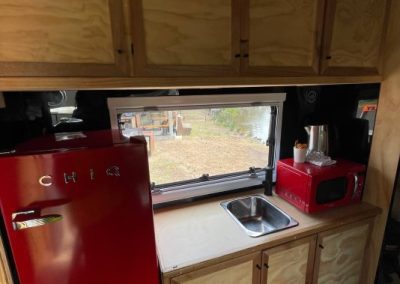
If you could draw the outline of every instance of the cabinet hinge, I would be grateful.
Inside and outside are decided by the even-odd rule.
[[[132,42],[131,45],[131,54],[134,55],[134,46]]]

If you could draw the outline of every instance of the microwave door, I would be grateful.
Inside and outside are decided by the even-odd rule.
[[[320,205],[332,203],[336,201],[343,200],[346,196],[348,191],[347,189],[348,185],[347,176],[343,176],[345,177],[340,177],[321,181],[317,186],[316,191],[316,204]]]
[[[157,265],[154,236],[146,151],[144,145],[130,145],[41,155],[13,157],[0,160],[0,169],[3,181],[0,198],[1,210],[18,276],[21,283],[41,284],[86,283],[158,283]]]

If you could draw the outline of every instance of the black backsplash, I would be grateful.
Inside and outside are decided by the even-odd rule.
[[[363,138],[363,122],[355,119],[358,101],[362,99],[377,99],[379,94],[379,84],[366,84],[362,85],[345,85],[306,87],[240,88],[179,90],[179,95],[196,95],[219,94],[246,93],[283,92],[288,93],[284,104],[282,132],[280,154],[281,158],[291,157],[293,153],[293,144],[296,139],[307,143],[307,135],[304,129],[304,125],[315,124],[330,124],[331,150],[332,157],[339,156],[362,162],[367,161],[369,153],[369,144]],[[4,92],[6,108],[0,109],[0,129],[1,133],[0,146],[0,151],[7,151],[13,149],[18,144],[29,139],[50,133],[72,131],[109,129],[110,125],[107,101],[107,97],[126,96],[133,94],[154,96],[159,95],[167,95],[168,91],[147,90],[107,91],[77,91],[74,104],[78,107],[73,114],[74,118],[82,119],[82,122],[71,125],[63,124],[54,126],[51,117],[49,103],[59,92]]]
[[[329,124],[329,138],[330,155],[334,158],[340,157],[363,163],[368,162],[370,143],[368,136],[368,120],[355,118],[359,100],[367,100],[378,99],[379,95],[379,84],[365,84],[363,85],[341,85],[309,87],[295,87],[286,89],[287,94],[287,98],[284,104],[281,140],[280,159],[285,158],[292,157],[293,153],[293,146],[296,139],[307,144],[307,134],[303,126],[310,125]]]
[[[77,108],[73,114],[73,118],[82,119],[82,123],[69,124],[61,123],[55,126],[53,124],[49,105],[60,92],[56,91],[54,92],[5,92],[4,96],[6,108],[0,109],[0,128],[2,140],[0,138],[0,151],[8,151],[14,148],[18,144],[35,137],[58,132],[83,131],[109,129],[110,125],[109,114],[107,106],[107,98],[114,96],[122,96],[130,94],[124,91],[82,91],[74,92],[74,99],[73,103]]]

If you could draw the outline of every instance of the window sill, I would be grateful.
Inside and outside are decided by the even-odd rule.
[[[243,176],[243,177],[231,180],[218,181],[209,183],[194,184],[189,186],[185,186],[180,188],[175,188],[168,190],[163,190],[156,192],[152,192],[152,199],[153,205],[157,207],[161,205],[166,205],[169,203],[182,203],[189,202],[195,199],[207,197],[211,195],[219,195],[225,193],[230,193],[234,191],[246,190],[246,189],[258,187],[258,188],[263,186],[263,182],[265,179],[265,171],[258,173],[256,177]]]

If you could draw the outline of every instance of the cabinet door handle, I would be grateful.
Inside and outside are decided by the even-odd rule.
[[[257,269],[261,270],[261,267],[258,263],[256,266]]]
[[[264,266],[267,270],[269,268],[268,264],[264,263]]]
[[[352,198],[354,199],[356,196],[358,188],[358,181],[359,179],[357,174],[354,174],[354,185]]]
[[[319,247],[322,249],[324,249],[324,246],[321,244],[319,244]]]

